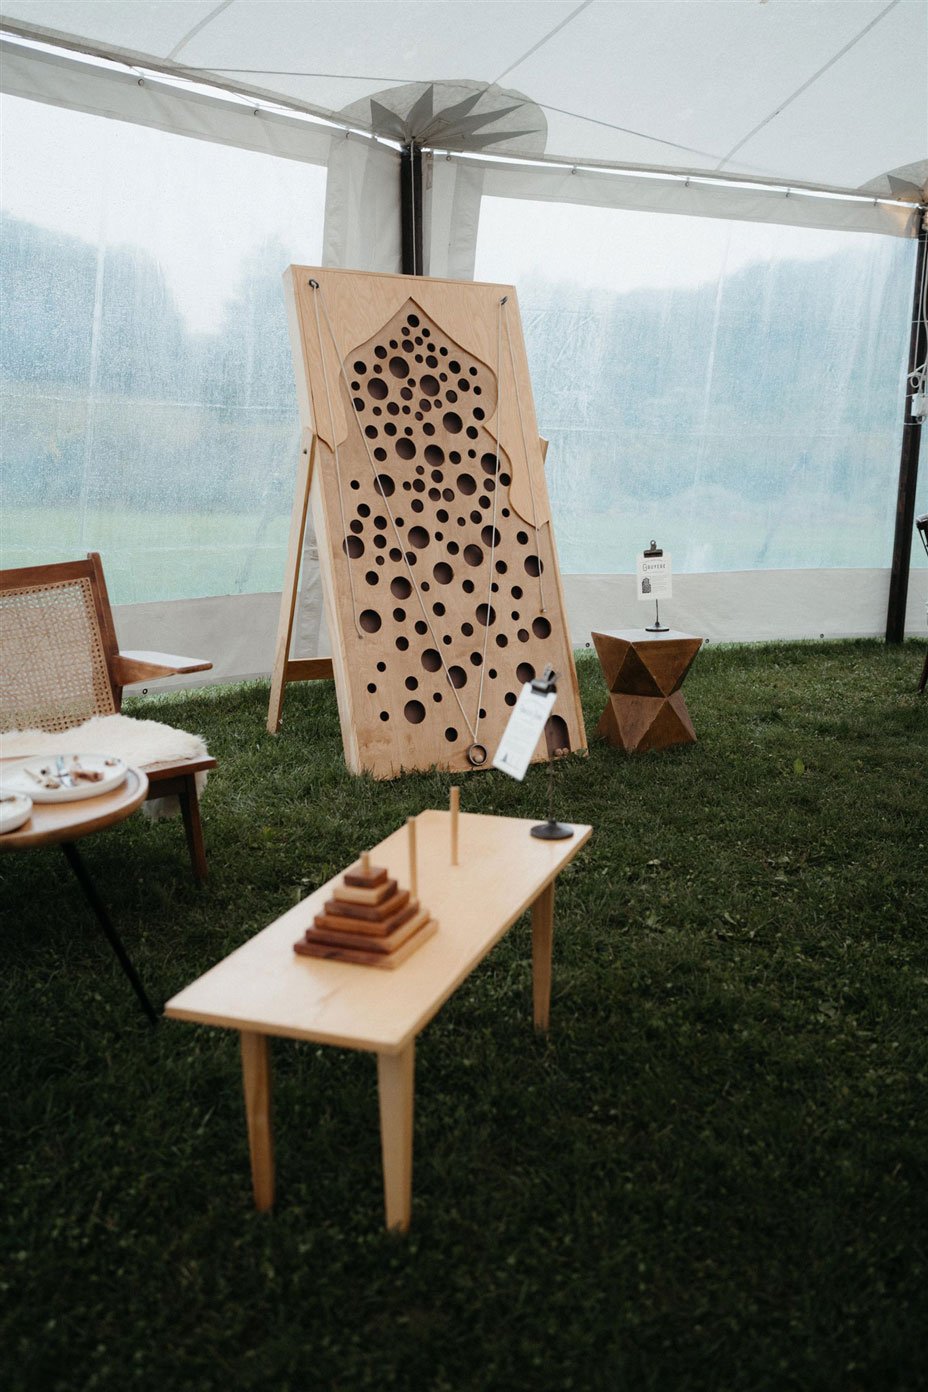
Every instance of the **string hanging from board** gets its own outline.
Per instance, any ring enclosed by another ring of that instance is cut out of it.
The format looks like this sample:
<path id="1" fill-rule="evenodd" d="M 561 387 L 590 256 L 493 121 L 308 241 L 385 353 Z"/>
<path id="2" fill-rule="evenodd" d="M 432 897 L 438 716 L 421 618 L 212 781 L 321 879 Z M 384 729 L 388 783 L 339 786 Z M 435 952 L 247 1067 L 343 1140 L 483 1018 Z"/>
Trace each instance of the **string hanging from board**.
<path id="1" fill-rule="evenodd" d="M 479 767 L 487 762 L 522 685 L 551 661 L 569 673 L 569 743 L 574 750 L 586 746 L 560 588 L 523 345 L 511 288 L 299 268 L 290 268 L 291 318 L 304 424 L 318 421 L 313 509 L 348 765 L 385 777 L 414 766 Z M 479 336 L 480 352 L 463 345 Z"/>
<path id="2" fill-rule="evenodd" d="M 469 763 L 475 767 L 482 767 L 490 756 L 486 746 L 479 742 L 479 735 L 490 625 L 485 625 L 480 677 L 473 721 L 469 718 L 450 675 L 449 667 L 442 656 L 441 666 L 472 739 L 466 752 Z M 323 293 L 317 280 L 311 277 L 308 283 L 313 292 L 318 342 L 323 368 L 324 389 L 329 421 L 335 438 L 335 419 L 317 305 L 322 304 L 327 329 L 339 362 L 340 372 L 350 393 L 350 385 Z M 504 399 L 501 387 L 502 327 L 508 296 L 502 296 L 498 304 L 496 372 L 498 391 L 495 431 L 495 474 L 500 473 L 500 437 Z M 490 609 L 496 549 L 499 489 L 494 489 L 485 606 Z M 431 636 L 435 639 L 434 629 L 408 557 L 403 556 L 410 583 Z M 372 478 L 376 482 L 378 472 L 369 441 L 361 424 L 354 401 L 352 397 L 351 414 L 365 449 Z M 343 483 L 340 467 L 338 442 L 333 445 L 342 531 L 346 533 Z M 359 623 L 349 555 L 346 551 L 353 618 L 357 631 L 363 633 Z M 399 547 L 401 541 L 394 514 L 388 499 L 384 496 L 383 504 Z M 516 394 L 523 439 L 525 434 L 517 384 Z M 545 608 L 540 568 L 539 583 L 541 613 Z M 532 484 L 533 527 L 537 535 L 534 489 Z M 513 355 L 508 323 L 506 329 L 510 360 Z"/>

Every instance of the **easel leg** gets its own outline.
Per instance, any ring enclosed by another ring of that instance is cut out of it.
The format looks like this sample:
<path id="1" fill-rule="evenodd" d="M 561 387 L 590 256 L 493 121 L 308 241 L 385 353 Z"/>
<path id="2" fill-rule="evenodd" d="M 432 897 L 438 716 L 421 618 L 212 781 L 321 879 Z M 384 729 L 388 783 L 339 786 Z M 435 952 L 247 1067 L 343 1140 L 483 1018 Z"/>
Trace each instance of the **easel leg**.
<path id="1" fill-rule="evenodd" d="M 297 601 L 308 503 L 312 481 L 315 449 L 315 436 L 304 430 L 302 437 L 296 478 L 286 565 L 283 583 L 267 722 L 268 733 L 279 733 L 286 681 L 286 673 Z"/>
<path id="2" fill-rule="evenodd" d="M 255 1206 L 260 1212 L 271 1210 L 274 1200 L 274 1168 L 271 1105 L 271 1074 L 268 1036 L 250 1031 L 241 1031 L 241 1050 L 245 1104 Z"/>
<path id="3" fill-rule="evenodd" d="M 404 1233 L 409 1229 L 411 1215 L 412 1181 L 414 1086 L 414 1058 L 415 1044 L 412 1040 L 400 1054 L 378 1053 L 378 1081 L 386 1227 Z"/>
<path id="4" fill-rule="evenodd" d="M 537 1031 L 546 1031 L 549 1025 L 552 970 L 553 917 L 554 899 L 554 882 L 552 881 L 539 895 L 532 905 L 532 947 L 534 1024 Z"/>

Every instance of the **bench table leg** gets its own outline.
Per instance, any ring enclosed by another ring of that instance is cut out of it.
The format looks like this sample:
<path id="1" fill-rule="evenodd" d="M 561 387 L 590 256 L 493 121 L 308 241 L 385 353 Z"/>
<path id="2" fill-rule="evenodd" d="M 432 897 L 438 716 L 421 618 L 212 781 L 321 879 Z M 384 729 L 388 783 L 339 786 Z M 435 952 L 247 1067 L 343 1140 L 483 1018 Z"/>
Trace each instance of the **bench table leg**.
<path id="1" fill-rule="evenodd" d="M 378 1053 L 378 1082 L 386 1227 L 404 1233 L 408 1230 L 411 1218 L 414 1092 L 414 1060 L 415 1044 L 413 1039 L 399 1054 Z"/>
<path id="2" fill-rule="evenodd" d="M 245 1105 L 255 1206 L 260 1211 L 270 1211 L 274 1202 L 274 1167 L 271 1101 L 271 1076 L 269 1042 L 268 1036 L 250 1031 L 241 1031 L 241 1051 Z"/>
<path id="3" fill-rule="evenodd" d="M 552 971 L 552 952 L 554 897 L 554 882 L 552 881 L 541 893 L 532 905 L 533 1011 L 535 1030 L 546 1031 L 549 1026 Z"/>

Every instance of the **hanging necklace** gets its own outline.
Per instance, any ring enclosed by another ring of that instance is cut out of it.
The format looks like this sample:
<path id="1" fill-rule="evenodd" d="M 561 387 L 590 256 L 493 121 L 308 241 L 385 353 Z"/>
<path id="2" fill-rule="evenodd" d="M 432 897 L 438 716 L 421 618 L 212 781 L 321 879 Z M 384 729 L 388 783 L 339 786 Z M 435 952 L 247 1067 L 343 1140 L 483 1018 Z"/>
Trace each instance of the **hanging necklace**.
<path id="1" fill-rule="evenodd" d="M 528 456 L 524 418 L 515 369 L 508 317 L 505 312 L 509 296 L 502 296 L 497 305 L 496 364 L 497 404 L 494 438 L 493 469 L 494 478 L 492 518 L 488 528 L 489 536 L 486 599 L 482 608 L 485 619 L 483 644 L 479 663 L 480 677 L 473 721 L 469 716 L 459 695 L 452 669 L 446 661 L 400 533 L 399 528 L 364 426 L 333 328 L 324 293 L 318 281 L 310 279 L 308 283 L 312 290 L 317 342 L 322 363 L 323 383 L 333 449 L 336 484 L 353 622 L 358 636 L 364 638 L 366 631 L 360 623 L 354 585 L 349 532 L 347 528 L 340 454 L 319 309 L 320 303 L 327 329 L 367 459 L 375 490 L 379 496 L 394 536 L 398 556 L 404 564 L 410 593 L 414 594 L 422 614 L 422 620 L 434 646 L 433 650 L 471 739 L 466 751 L 468 762 L 475 767 L 483 766 L 488 758 L 487 748 L 479 739 L 487 653 L 494 614 L 492 603 L 498 530 L 501 425 L 503 412 L 502 331 L 505 321 L 507 345 L 526 460 Z M 534 484 L 530 463 L 528 468 L 534 529 L 537 543 L 538 529 Z M 538 570 L 540 609 L 546 613 L 542 578 L 543 567 L 539 558 Z"/>

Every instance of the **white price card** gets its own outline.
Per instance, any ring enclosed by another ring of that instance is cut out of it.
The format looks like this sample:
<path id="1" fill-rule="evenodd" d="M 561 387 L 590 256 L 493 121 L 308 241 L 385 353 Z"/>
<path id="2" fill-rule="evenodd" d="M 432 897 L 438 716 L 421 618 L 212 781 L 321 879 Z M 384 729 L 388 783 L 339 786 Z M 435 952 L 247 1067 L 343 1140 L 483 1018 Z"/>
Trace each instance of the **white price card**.
<path id="1" fill-rule="evenodd" d="M 533 690 L 530 682 L 524 685 L 513 710 L 493 760 L 493 767 L 501 770 L 519 781 L 523 779 L 538 742 L 556 700 L 556 692 L 541 694 Z"/>
<path id="2" fill-rule="evenodd" d="M 659 556 L 639 555 L 637 559 L 637 595 L 639 600 L 656 600 L 672 598 L 672 579 L 671 558 L 669 553 L 665 552 Z"/>

